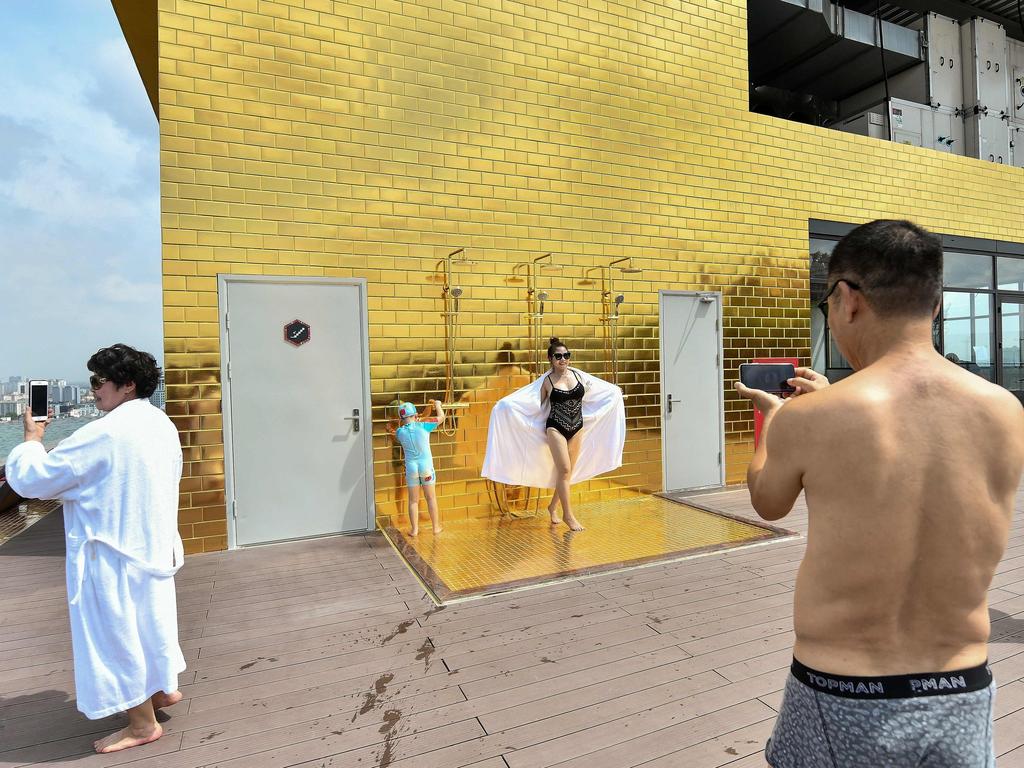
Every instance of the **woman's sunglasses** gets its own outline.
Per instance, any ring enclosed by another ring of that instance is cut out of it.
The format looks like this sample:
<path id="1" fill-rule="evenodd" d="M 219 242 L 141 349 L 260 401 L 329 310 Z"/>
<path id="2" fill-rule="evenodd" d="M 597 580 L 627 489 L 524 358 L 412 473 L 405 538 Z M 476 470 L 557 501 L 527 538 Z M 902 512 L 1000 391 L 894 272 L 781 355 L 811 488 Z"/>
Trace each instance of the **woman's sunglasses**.
<path id="1" fill-rule="evenodd" d="M 91 389 L 95 391 L 102 387 L 109 379 L 94 374 L 90 376 L 89 381 Z"/>
<path id="2" fill-rule="evenodd" d="M 552 358 L 556 360 L 569 360 L 571 356 L 571 352 L 567 352 L 563 353 L 556 353 L 558 352 L 552 354 Z"/>

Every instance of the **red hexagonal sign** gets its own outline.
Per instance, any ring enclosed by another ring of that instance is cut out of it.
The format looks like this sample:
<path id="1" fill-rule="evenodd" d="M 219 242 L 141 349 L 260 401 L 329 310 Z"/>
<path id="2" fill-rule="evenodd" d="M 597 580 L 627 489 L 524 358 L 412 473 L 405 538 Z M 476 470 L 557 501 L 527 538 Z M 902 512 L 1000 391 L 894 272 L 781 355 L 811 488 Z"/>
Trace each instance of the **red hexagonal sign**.
<path id="1" fill-rule="evenodd" d="M 289 343 L 297 347 L 307 343 L 311 337 L 311 329 L 310 325 L 298 319 L 295 319 L 284 326 L 284 340 Z"/>

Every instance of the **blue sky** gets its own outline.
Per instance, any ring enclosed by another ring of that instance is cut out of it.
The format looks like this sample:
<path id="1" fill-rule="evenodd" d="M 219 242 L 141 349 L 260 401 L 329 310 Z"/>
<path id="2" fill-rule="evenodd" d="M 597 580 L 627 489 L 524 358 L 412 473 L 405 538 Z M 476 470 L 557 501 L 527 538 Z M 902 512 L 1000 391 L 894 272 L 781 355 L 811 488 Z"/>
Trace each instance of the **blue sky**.
<path id="1" fill-rule="evenodd" d="M 85 360 L 99 348 L 119 341 L 148 350 L 162 360 L 160 261 L 158 124 L 109 0 L 4 0 L 0 5 L 0 279 L 4 288 L 0 305 L 3 340 L 0 344 L 0 377 L 65 378 L 78 381 L 86 378 Z"/>

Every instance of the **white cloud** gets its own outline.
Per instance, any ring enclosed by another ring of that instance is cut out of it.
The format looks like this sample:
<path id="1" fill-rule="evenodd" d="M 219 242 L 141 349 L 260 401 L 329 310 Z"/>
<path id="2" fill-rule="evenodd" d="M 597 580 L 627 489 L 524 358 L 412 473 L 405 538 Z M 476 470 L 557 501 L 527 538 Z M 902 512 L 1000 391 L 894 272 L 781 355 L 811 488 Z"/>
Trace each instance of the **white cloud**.
<path id="1" fill-rule="evenodd" d="M 145 305 L 160 304 L 161 300 L 161 284 L 154 282 L 133 282 L 120 275 L 108 275 L 100 279 L 97 288 L 98 297 L 108 302 Z"/>
<path id="2" fill-rule="evenodd" d="M 117 219 L 119 223 L 140 214 L 143 201 L 134 200 L 125 194 L 120 194 L 90 183 L 90 179 L 68 163 L 66 159 L 52 154 L 46 157 L 22 161 L 14 177 L 0 194 L 16 207 L 41 215 L 52 221 L 59 221 L 63 225 L 81 225 L 107 228 Z"/>
<path id="3" fill-rule="evenodd" d="M 158 127 L 136 68 L 108 0 L 49 0 L 45 3 L 0 3 L 0 139 L 0 273 L 8 290 L 0 307 L 0 326 L 6 331 L 0 354 L 0 377 L 28 372 L 45 377 L 65 377 L 81 371 L 85 359 L 98 348 L 120 340 L 162 355 Z"/>
<path id="4" fill-rule="evenodd" d="M 6 95 L 0 102 L 0 117 L 39 135 L 40 141 L 30 149 L 0 162 L 11 165 L 4 175 L 13 180 L 0 189 L 0 201 L 54 220 L 99 227 L 142 213 L 150 214 L 158 209 L 158 182 L 155 122 L 149 135 L 141 135 L 118 122 L 110 109 L 104 107 L 105 87 L 115 84 L 111 91 L 124 90 L 127 74 L 122 73 L 115 78 L 110 72 L 135 67 L 122 40 L 118 46 L 124 51 L 119 58 L 112 40 L 99 41 L 85 67 L 46 72 L 44 87 L 27 76 L 24 67 L 0 66 L 0 91 Z M 139 193 L 148 186 L 148 195 Z"/>

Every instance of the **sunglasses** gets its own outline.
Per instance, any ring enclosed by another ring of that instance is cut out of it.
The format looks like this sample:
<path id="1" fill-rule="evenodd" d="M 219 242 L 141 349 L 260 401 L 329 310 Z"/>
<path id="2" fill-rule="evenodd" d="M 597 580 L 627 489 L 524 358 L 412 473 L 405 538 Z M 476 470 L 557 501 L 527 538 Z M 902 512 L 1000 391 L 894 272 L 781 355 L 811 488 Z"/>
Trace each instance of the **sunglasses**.
<path id="1" fill-rule="evenodd" d="M 555 360 L 569 360 L 571 356 L 571 352 L 566 351 L 568 352 L 562 353 L 557 352 L 552 354 L 552 358 Z"/>
<path id="2" fill-rule="evenodd" d="M 860 285 L 844 278 L 840 278 L 832 285 L 823 298 L 817 305 L 827 320 L 829 315 L 829 311 L 828 300 L 837 287 L 841 282 L 845 282 L 850 289 L 859 291 L 862 290 Z"/>
<path id="3" fill-rule="evenodd" d="M 89 379 L 90 386 L 93 391 L 97 390 L 103 386 L 110 379 L 93 374 Z"/>

